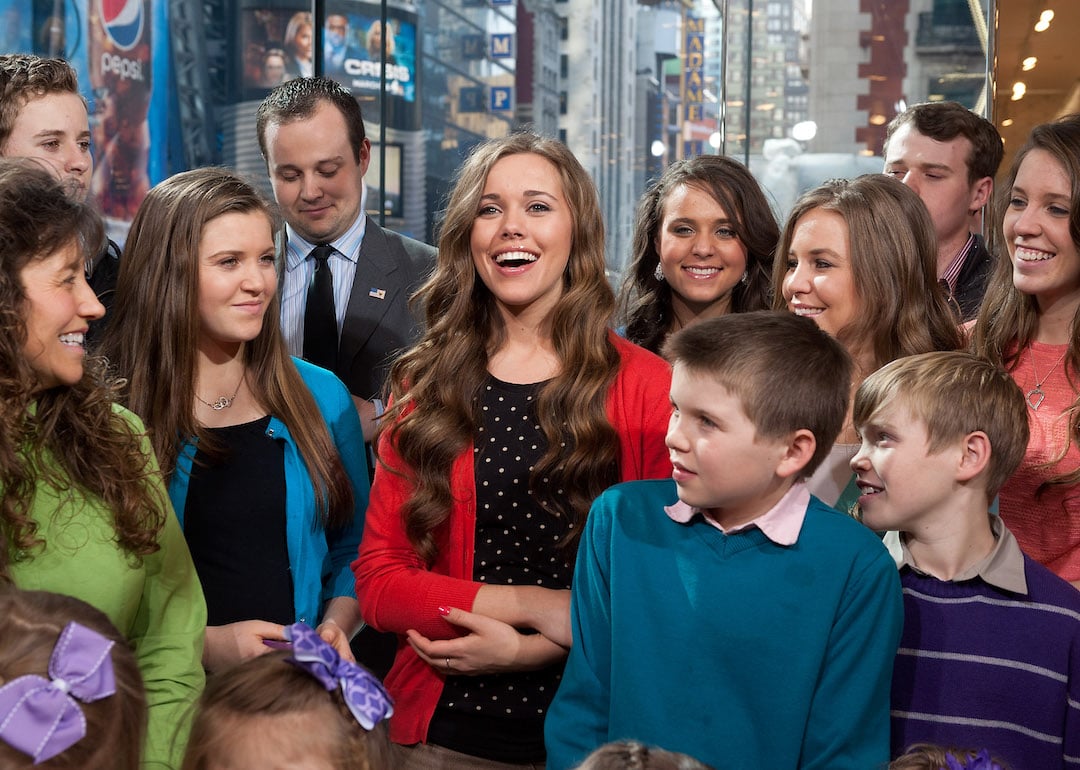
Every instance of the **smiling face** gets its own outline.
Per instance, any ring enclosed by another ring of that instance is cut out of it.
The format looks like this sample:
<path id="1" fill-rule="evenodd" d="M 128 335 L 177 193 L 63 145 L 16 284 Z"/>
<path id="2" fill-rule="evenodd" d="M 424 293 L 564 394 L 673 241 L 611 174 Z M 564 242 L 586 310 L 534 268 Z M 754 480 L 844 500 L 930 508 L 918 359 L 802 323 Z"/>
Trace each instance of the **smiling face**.
<path id="1" fill-rule="evenodd" d="M 275 197 L 286 220 L 303 238 L 314 244 L 330 242 L 342 235 L 361 214 L 362 180 L 370 159 L 370 144 L 366 138 L 361 146 L 360 163 L 356 162 L 349 140 L 346 122 L 340 111 L 330 102 L 320 101 L 311 117 L 283 124 L 271 123 L 265 128 L 267 162 Z"/>
<path id="2" fill-rule="evenodd" d="M 852 324 L 862 310 L 862 304 L 855 290 L 852 268 L 847 224 L 840 213 L 816 207 L 803 215 L 795 225 L 787 258 L 787 271 L 782 284 L 782 293 L 790 311 L 813 319 L 818 326 L 832 336 L 843 341 L 843 331 Z"/>
<path id="3" fill-rule="evenodd" d="M 701 509 L 724 527 L 738 526 L 762 515 L 775 505 L 789 485 L 776 473 L 787 453 L 787 441 L 760 437 L 755 426 L 745 412 L 741 400 L 711 377 L 688 370 L 683 364 L 675 363 L 670 394 L 673 407 L 666 439 L 679 498 L 689 505 Z"/>
<path id="4" fill-rule="evenodd" d="M 73 186 L 68 194 L 79 200 L 85 200 L 89 187 L 93 169 L 93 162 L 90 150 L 90 135 L 87 108 L 78 93 L 49 93 L 30 99 L 18 112 L 11 133 L 0 149 L 0 155 L 12 157 L 29 157 L 44 161 L 60 180 Z"/>
<path id="5" fill-rule="evenodd" d="M 47 258 L 33 260 L 22 269 L 20 276 L 25 295 L 27 337 L 23 349 L 24 356 L 36 373 L 40 387 L 46 389 L 61 385 L 74 385 L 83 377 L 84 339 L 90 321 L 103 317 L 105 310 L 86 281 L 83 257 L 76 241 L 72 242 Z"/>
<path id="6" fill-rule="evenodd" d="M 550 315 L 563 293 L 563 284 L 573 240 L 573 221 L 558 169 L 547 159 L 532 153 L 520 153 L 502 157 L 491 168 L 485 181 L 470 239 L 472 258 L 479 277 L 492 293 L 504 315 L 520 317 L 529 316 L 533 322 L 541 322 Z"/>
<path id="7" fill-rule="evenodd" d="M 255 338 L 261 330 L 267 308 L 277 288 L 274 245 L 270 221 L 263 212 L 254 211 L 246 213 L 227 213 L 210 220 L 204 228 L 199 245 L 198 301 L 200 348 L 232 349 Z"/>
<path id="8" fill-rule="evenodd" d="M 747 249 L 736 233 L 738 225 L 709 193 L 695 185 L 678 185 L 667 195 L 655 246 L 665 278 L 672 290 L 672 302 L 675 315 L 683 326 L 694 320 L 721 315 L 731 310 L 732 291 L 747 269 Z"/>
<path id="9" fill-rule="evenodd" d="M 1019 291 L 1036 297 L 1041 309 L 1045 310 L 1053 306 L 1080 306 L 1080 253 L 1070 234 L 1069 223 L 1072 206 L 1070 180 L 1063 166 L 1044 149 L 1032 149 L 1022 160 L 1010 193 L 1009 203 L 1003 219 L 1003 232 L 1013 269 L 1013 283 Z"/>
<path id="10" fill-rule="evenodd" d="M 911 532 L 920 530 L 921 523 L 957 514 L 954 509 L 956 488 L 955 465 L 949 463 L 962 452 L 959 440 L 932 453 L 926 423 L 902 404 L 892 402 L 880 407 L 867 424 L 859 426 L 861 447 L 851 462 L 861 494 L 858 500 L 863 523 L 876 531 L 897 530 Z"/>

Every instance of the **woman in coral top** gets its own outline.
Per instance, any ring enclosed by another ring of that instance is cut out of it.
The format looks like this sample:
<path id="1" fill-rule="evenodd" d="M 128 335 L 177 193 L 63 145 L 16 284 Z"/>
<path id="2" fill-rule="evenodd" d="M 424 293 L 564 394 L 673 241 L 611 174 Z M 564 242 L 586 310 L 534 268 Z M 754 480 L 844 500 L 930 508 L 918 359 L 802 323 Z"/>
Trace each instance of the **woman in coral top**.
<path id="1" fill-rule="evenodd" d="M 481 144 L 464 164 L 448 204 L 435 273 L 419 293 L 428 324 L 424 339 L 396 362 L 391 375 L 392 406 L 378 443 L 379 459 L 359 557 L 354 566 L 363 616 L 375 628 L 400 634 L 398 654 L 385 683 L 396 701 L 391 726 L 398 767 L 543 767 L 543 718 L 558 683 L 570 640 L 569 595 L 577 541 L 592 500 L 608 486 L 624 480 L 664 477 L 671 473 L 664 441 L 669 414 L 670 369 L 660 358 L 619 338 L 608 329 L 615 301 L 604 273 L 603 224 L 595 188 L 586 172 L 563 143 L 529 134 L 519 134 Z"/>
<path id="2" fill-rule="evenodd" d="M 972 343 L 974 351 L 1007 368 L 1027 397 L 1031 435 L 1024 462 L 999 493 L 1001 516 L 1025 552 L 1080 588 L 1080 449 L 1076 446 L 1080 435 L 1080 227 L 1080 114 L 1035 127 L 1013 162 L 999 202 L 998 215 L 1009 259 L 999 260 L 973 331 Z"/>

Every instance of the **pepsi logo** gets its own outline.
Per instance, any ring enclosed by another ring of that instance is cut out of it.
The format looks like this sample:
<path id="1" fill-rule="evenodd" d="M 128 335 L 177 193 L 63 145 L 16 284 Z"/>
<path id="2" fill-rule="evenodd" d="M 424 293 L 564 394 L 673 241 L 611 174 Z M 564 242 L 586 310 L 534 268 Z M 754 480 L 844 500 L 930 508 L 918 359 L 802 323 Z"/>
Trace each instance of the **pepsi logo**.
<path id="1" fill-rule="evenodd" d="M 144 13 L 142 0 L 99 0 L 100 11 L 103 27 L 108 37 L 117 48 L 125 51 L 134 48 L 142 39 L 144 23 Z"/>

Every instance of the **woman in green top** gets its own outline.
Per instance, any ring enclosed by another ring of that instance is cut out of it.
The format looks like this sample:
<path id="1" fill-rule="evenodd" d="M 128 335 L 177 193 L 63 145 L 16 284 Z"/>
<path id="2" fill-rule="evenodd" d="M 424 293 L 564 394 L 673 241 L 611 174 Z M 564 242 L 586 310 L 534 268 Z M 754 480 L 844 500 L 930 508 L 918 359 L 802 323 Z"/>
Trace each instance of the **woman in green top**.
<path id="1" fill-rule="evenodd" d="M 206 607 L 186 544 L 172 511 L 143 426 L 136 416 L 113 404 L 115 385 L 105 378 L 103 360 L 85 357 L 83 345 L 89 322 L 105 312 L 85 280 L 85 260 L 105 242 L 101 222 L 90 207 L 66 196 L 60 184 L 40 165 L 28 160 L 0 159 L 0 580 L 22 588 L 70 594 L 101 609 L 133 645 L 147 691 L 149 725 L 144 761 L 146 767 L 178 767 L 186 744 L 186 713 L 205 681 L 200 663 Z"/>

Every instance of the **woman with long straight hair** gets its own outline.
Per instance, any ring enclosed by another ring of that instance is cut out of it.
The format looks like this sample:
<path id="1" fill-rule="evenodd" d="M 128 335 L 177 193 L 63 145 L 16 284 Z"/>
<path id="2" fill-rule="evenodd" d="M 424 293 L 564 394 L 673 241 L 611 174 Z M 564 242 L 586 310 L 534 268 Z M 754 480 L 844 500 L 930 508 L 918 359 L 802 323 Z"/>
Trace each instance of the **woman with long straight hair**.
<path id="1" fill-rule="evenodd" d="M 558 683 L 569 643 L 569 593 L 578 538 L 592 501 L 605 488 L 623 480 L 666 477 L 672 473 L 664 441 L 669 414 L 670 369 L 660 358 L 623 340 L 609 330 L 615 300 L 604 274 L 603 224 L 595 187 L 580 163 L 561 142 L 528 134 L 517 134 L 478 145 L 460 171 L 442 225 L 436 271 L 418 293 L 428 324 L 422 340 L 394 364 L 391 377 L 392 404 L 378 442 L 379 458 L 362 546 L 354 567 L 364 619 L 379 630 L 400 634 L 399 651 L 385 683 L 396 702 L 390 737 L 398 747 L 395 767 L 515 767 L 544 765 L 543 718 Z"/>
<path id="2" fill-rule="evenodd" d="M 355 408 L 346 389 L 332 373 L 288 356 L 280 329 L 274 235 L 277 220 L 252 186 L 226 169 L 206 168 L 178 174 L 155 187 L 144 201 L 128 235 L 121 266 L 114 323 L 103 341 L 103 351 L 118 374 L 126 378 L 125 402 L 148 426 L 208 600 L 205 665 L 212 670 L 267 651 L 266 641 L 281 642 L 285 625 L 302 621 L 312 625 L 345 656 L 360 622 L 349 565 L 358 545 L 369 491 L 362 435 Z"/>
<path id="3" fill-rule="evenodd" d="M 1008 254 L 998 260 L 972 333 L 972 350 L 1008 370 L 1026 395 L 1029 411 L 1030 439 L 1024 461 L 999 493 L 999 513 L 1026 553 L 1080 588 L 1080 430 L 1080 183 L 1080 114 L 1035 127 L 1016 156 L 998 198 L 995 215 Z"/>

